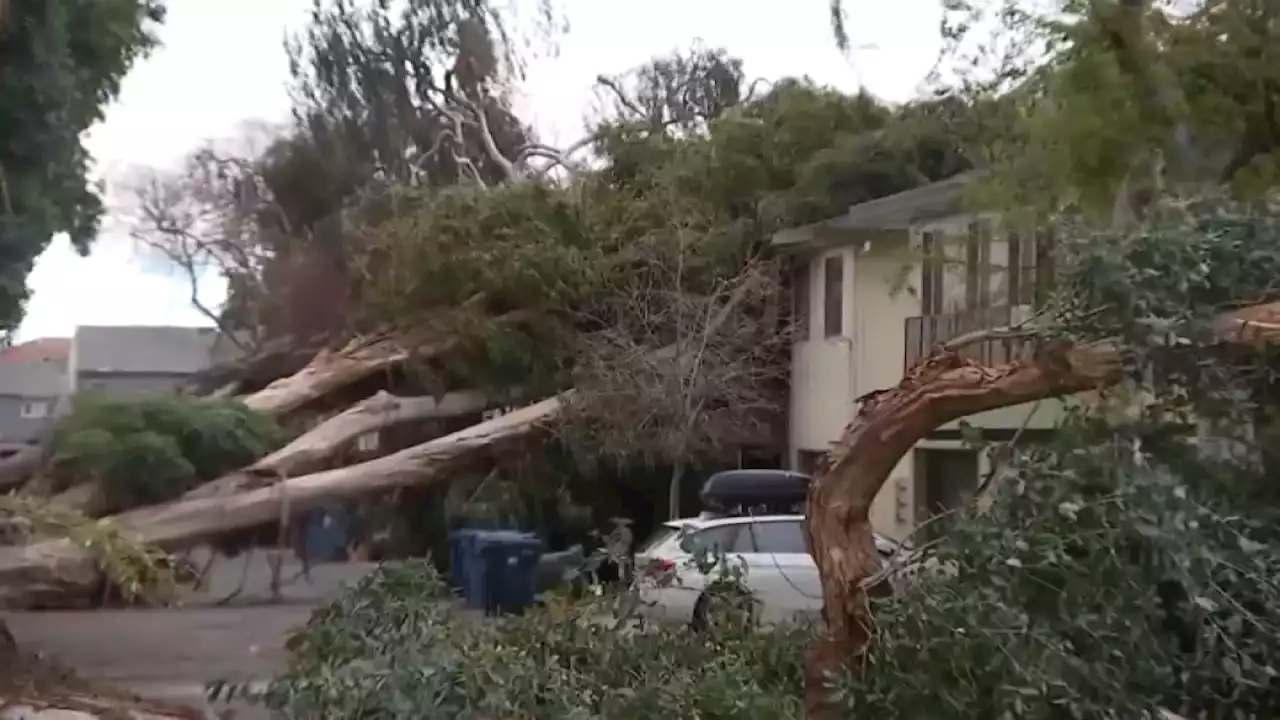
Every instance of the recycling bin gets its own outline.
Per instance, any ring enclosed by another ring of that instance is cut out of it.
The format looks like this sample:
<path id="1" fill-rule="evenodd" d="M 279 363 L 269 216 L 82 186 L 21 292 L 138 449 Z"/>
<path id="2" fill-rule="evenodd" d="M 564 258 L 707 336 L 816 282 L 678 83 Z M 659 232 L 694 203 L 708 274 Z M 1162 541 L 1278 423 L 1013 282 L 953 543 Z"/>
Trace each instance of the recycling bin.
<path id="1" fill-rule="evenodd" d="M 473 606 L 481 608 L 489 615 L 505 613 L 519 613 L 534 603 L 537 585 L 537 568 L 543 545 L 541 540 L 534 534 L 510 531 L 497 531 L 478 534 L 474 541 L 474 565 L 480 566 L 479 579 L 475 586 L 483 600 Z"/>
<path id="2" fill-rule="evenodd" d="M 468 562 L 473 553 L 473 547 L 475 536 L 481 531 L 471 528 L 464 528 L 453 531 L 449 536 L 450 553 L 449 572 L 449 579 L 451 588 L 462 593 L 465 599 L 467 595 L 467 570 Z"/>

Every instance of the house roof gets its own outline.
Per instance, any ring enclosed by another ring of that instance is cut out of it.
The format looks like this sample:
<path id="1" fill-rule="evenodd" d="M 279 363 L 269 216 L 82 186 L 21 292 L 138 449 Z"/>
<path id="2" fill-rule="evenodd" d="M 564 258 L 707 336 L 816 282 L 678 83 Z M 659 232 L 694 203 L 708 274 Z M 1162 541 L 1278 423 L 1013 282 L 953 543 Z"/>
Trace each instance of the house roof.
<path id="1" fill-rule="evenodd" d="M 845 214 L 818 223 L 780 231 L 773 236 L 772 244 L 776 246 L 806 245 L 822 239 L 825 234 L 867 231 L 905 230 L 915 223 L 961 213 L 966 189 L 986 173 L 981 170 L 971 170 L 931 184 L 851 206 Z"/>
<path id="2" fill-rule="evenodd" d="M 71 344 L 71 338 L 39 338 L 0 350 L 0 364 L 27 363 L 53 359 L 65 360 L 69 355 Z"/>
<path id="3" fill-rule="evenodd" d="M 54 398 L 67 394 L 69 386 L 65 359 L 52 359 L 21 363 L 17 362 L 7 362 L 0 365 L 0 395 L 33 398 Z"/>
<path id="4" fill-rule="evenodd" d="M 76 331 L 75 344 L 77 372 L 180 374 L 191 374 L 211 366 L 215 354 L 223 354 L 226 343 L 216 328 L 169 326 L 79 326 Z"/>

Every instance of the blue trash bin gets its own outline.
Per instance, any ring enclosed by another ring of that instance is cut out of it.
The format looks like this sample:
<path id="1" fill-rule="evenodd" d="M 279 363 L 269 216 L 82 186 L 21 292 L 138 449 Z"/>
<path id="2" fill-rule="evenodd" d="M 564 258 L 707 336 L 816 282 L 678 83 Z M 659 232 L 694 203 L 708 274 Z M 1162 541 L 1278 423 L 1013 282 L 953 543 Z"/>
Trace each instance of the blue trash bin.
<path id="1" fill-rule="evenodd" d="M 473 546 L 475 535 L 480 531 L 473 528 L 461 528 L 449 534 L 450 553 L 449 574 L 450 586 L 456 591 L 461 592 L 465 599 L 467 593 L 467 564 L 474 551 Z"/>
<path id="2" fill-rule="evenodd" d="M 533 534 L 509 531 L 499 531 L 478 535 L 475 542 L 475 556 L 483 570 L 479 575 L 483 601 L 476 604 L 485 610 L 486 614 L 519 613 L 532 604 L 536 593 L 536 571 L 542 548 L 542 541 Z"/>

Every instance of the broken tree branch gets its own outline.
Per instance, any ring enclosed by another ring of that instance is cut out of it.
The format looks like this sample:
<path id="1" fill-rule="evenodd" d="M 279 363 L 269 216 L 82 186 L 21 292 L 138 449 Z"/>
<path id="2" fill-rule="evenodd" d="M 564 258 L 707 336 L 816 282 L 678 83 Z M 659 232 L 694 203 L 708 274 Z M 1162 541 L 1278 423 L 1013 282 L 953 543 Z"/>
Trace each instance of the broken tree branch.
<path id="1" fill-rule="evenodd" d="M 953 350 L 937 353 L 911 368 L 896 387 L 866 396 L 855 418 L 832 449 L 828 462 L 815 480 L 807 502 L 806 532 L 810 551 L 819 569 L 823 589 L 825 634 L 815 642 L 806 667 L 806 717 L 824 720 L 837 716 L 828 701 L 827 678 L 864 652 L 868 641 L 870 616 L 864 584 L 881 569 L 869 519 L 871 504 L 897 463 L 920 440 L 942 424 L 981 412 L 1108 387 L 1124 379 L 1124 358 L 1118 350 L 1104 346 L 1078 347 L 1052 342 L 1032 359 L 989 368 L 966 359 Z M 1279 302 L 1234 310 L 1217 317 L 1218 337 L 1225 343 L 1257 345 L 1280 340 Z"/>
<path id="2" fill-rule="evenodd" d="M 480 412 L 491 405 L 489 398 L 478 392 L 449 393 L 439 399 L 430 397 L 398 397 L 385 392 L 380 392 L 322 423 L 275 452 L 237 472 L 201 486 L 184 495 L 182 499 L 195 499 L 228 495 L 264 485 L 264 478 L 271 479 L 300 476 L 328 468 L 344 448 L 364 434 L 401 424 L 435 418 L 454 417 Z"/>

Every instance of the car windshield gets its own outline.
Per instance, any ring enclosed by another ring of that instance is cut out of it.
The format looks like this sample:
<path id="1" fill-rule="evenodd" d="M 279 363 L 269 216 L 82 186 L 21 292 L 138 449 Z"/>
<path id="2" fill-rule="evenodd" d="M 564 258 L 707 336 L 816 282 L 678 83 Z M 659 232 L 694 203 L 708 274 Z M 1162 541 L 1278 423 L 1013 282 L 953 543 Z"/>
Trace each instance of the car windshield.
<path id="1" fill-rule="evenodd" d="M 660 527 L 654 532 L 641 544 L 638 546 L 640 554 L 651 552 L 659 546 L 673 538 L 680 533 L 679 529 L 664 525 Z"/>

